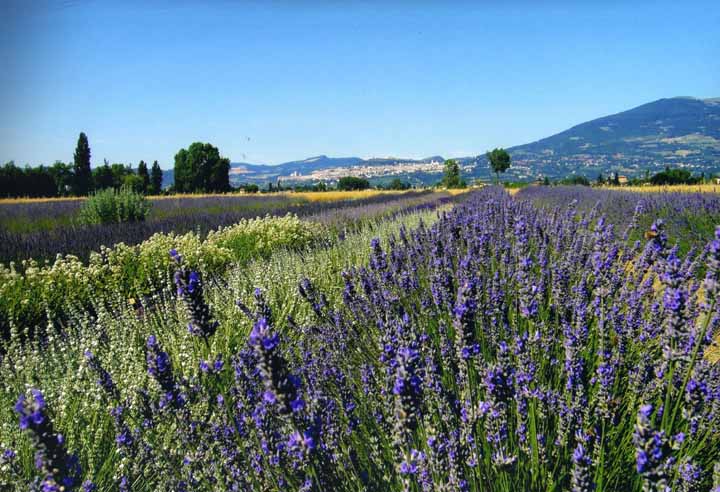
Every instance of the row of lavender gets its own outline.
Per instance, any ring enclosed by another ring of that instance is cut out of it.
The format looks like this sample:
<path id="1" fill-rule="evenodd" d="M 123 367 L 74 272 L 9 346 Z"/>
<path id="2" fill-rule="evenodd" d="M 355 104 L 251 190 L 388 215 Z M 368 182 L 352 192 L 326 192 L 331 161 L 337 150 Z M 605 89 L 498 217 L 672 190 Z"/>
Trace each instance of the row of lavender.
<path id="1" fill-rule="evenodd" d="M 297 288 L 314 313 L 312 322 L 277 319 L 260 290 L 251 303 L 238 302 L 238 315 L 252 319 L 252 330 L 237 350 L 214 352 L 215 347 L 231 347 L 209 304 L 200 276 L 184 267 L 177 251 L 176 296 L 186 307 L 189 331 L 196 339 L 194 372 L 181 371 L 179 361 L 188 354 L 169 353 L 165 348 L 176 333 L 154 333 L 145 340 L 142 361 L 127 362 L 145 367 L 144 386 L 128 385 L 106 370 L 102 342 L 95 353 L 85 352 L 86 365 L 93 370 L 112 417 L 106 429 L 95 434 L 111 441 L 107 455 L 92 460 L 52 426 L 52 402 L 46 403 L 39 388 L 20 396 L 16 406 L 20 424 L 35 451 L 36 471 L 22 467 L 13 448 L 4 452 L 5 470 L 16 469 L 20 476 L 38 475 L 34 486 L 46 490 L 116 487 L 122 490 L 458 490 L 487 491 L 546 490 L 601 491 L 720 490 L 720 368 L 702 357 L 719 326 L 720 237 L 682 259 L 669 243 L 661 221 L 654 224 L 646 242 L 626 245 L 634 224 L 618 230 L 601 217 L 569 207 L 547 213 L 527 201 L 511 199 L 500 190 L 489 189 L 444 215 L 433 226 L 404 231 L 385 248 L 373 240 L 370 264 L 344 272 L 342 302 L 335 304 L 307 280 Z"/>
<path id="2" fill-rule="evenodd" d="M 71 254 L 86 260 L 92 251 L 98 251 L 101 245 L 109 246 L 121 242 L 132 245 L 137 244 L 158 232 L 183 234 L 190 231 L 199 231 L 204 234 L 211 230 L 232 225 L 243 219 L 249 219 L 267 214 L 281 216 L 291 213 L 300 216 L 310 216 L 324 213 L 330 210 L 343 210 L 376 205 L 400 205 L 404 202 L 412 206 L 415 201 L 427 199 L 433 193 L 426 191 L 409 193 L 383 194 L 352 200 L 342 200 L 326 202 L 300 202 L 284 195 L 275 197 L 256 196 L 248 197 L 239 196 L 169 199 L 153 201 L 154 216 L 144 222 L 87 226 L 68 224 L 50 229 L 27 232 L 13 232 L 8 228 L 0 227 L 0 262 L 5 263 L 27 259 L 52 260 L 59 254 Z M 50 218 L 64 216 L 79 207 L 79 201 L 74 201 L 0 205 L 0 212 L 7 214 L 40 214 Z M 24 212 L 4 212 L 5 209 L 18 209 Z M 57 214 L 52 211 L 56 208 L 63 211 Z"/>
<path id="3" fill-rule="evenodd" d="M 720 221 L 720 195 L 716 193 L 658 192 L 635 192 L 612 189 L 591 188 L 580 186 L 530 186 L 520 191 L 516 197 L 532 201 L 535 205 L 551 208 L 572 203 L 580 210 L 588 211 L 593 208 L 609 221 L 618 226 L 628 225 L 632 220 L 640 220 L 641 227 L 630 239 L 639 238 L 656 217 L 665 220 L 666 229 L 672 240 L 678 240 L 683 251 L 695 246 L 703 244 Z"/>
<path id="4" fill-rule="evenodd" d="M 150 219 L 173 215 L 180 215 L 189 211 L 196 211 L 212 209 L 236 209 L 259 208 L 266 209 L 278 206 L 284 206 L 304 201 L 296 198 L 289 194 L 269 194 L 263 195 L 227 194 L 225 195 L 183 195 L 158 198 L 148 198 L 152 203 Z M 65 199 L 18 201 L 9 200 L 0 204 L 0 223 L 11 223 L 21 220 L 31 222 L 41 217 L 53 219 L 60 222 L 69 221 L 79 213 L 84 201 L 81 197 Z"/>

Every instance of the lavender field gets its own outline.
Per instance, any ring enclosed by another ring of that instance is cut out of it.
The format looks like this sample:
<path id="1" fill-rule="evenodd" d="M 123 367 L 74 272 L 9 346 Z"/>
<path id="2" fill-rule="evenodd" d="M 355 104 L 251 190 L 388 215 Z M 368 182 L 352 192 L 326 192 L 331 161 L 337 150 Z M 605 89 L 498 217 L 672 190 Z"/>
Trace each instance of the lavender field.
<path id="1" fill-rule="evenodd" d="M 301 491 L 720 491 L 720 368 L 717 342 L 720 320 L 720 199 L 714 194 L 637 194 L 580 187 L 534 187 L 511 196 L 498 187 L 416 201 L 380 200 L 249 223 L 253 237 L 231 228 L 189 237 L 168 234 L 137 246 L 121 257 L 109 251 L 91 261 L 2 272 L 3 286 L 0 374 L 0 490 L 154 491 L 276 490 Z"/>
<path id="2" fill-rule="evenodd" d="M 263 215 L 281 216 L 290 213 L 302 216 L 324 215 L 330 210 L 351 209 L 374 205 L 382 207 L 389 205 L 401 208 L 413 206 L 441 198 L 447 194 L 419 192 L 378 194 L 357 198 L 350 192 L 334 200 L 322 201 L 307 200 L 302 195 L 280 194 L 253 196 L 242 195 L 188 196 L 153 200 L 150 215 L 146 221 L 133 223 L 96 225 L 90 226 L 78 224 L 77 217 L 83 202 L 78 200 L 16 202 L 10 201 L 0 203 L 0 263 L 17 262 L 28 259 L 43 260 L 52 260 L 59 254 L 70 254 L 86 259 L 92 251 L 98 251 L 101 246 L 111 246 L 117 243 L 136 244 L 156 233 L 199 231 L 202 235 L 213 229 L 234 224 L 241 220 Z"/>

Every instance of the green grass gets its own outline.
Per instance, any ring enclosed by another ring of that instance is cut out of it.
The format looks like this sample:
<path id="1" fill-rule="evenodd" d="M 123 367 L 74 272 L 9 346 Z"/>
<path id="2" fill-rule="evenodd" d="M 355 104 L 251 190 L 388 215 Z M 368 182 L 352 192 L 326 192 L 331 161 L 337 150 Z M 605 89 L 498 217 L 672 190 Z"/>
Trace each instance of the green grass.
<path id="1" fill-rule="evenodd" d="M 5 228 L 9 233 L 23 234 L 44 231 L 49 231 L 56 228 L 71 227 L 77 223 L 76 215 L 70 215 L 56 218 L 42 217 L 35 218 L 21 217 L 6 218 L 0 221 L 0 227 Z"/>

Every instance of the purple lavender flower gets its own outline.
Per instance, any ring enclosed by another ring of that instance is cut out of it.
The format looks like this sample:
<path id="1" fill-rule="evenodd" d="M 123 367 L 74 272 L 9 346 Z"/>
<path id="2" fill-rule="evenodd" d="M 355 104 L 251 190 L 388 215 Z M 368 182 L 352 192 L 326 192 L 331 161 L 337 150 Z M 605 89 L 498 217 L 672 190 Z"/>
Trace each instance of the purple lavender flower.
<path id="1" fill-rule="evenodd" d="M 35 465 L 42 478 L 40 483 L 42 490 L 67 490 L 72 489 L 80 483 L 80 469 L 77 457 L 67 453 L 64 444 L 64 437 L 55 431 L 51 419 L 45 414 L 46 404 L 42 393 L 36 389 L 31 389 L 31 399 L 21 394 L 15 406 L 15 411 L 19 414 L 20 428 L 27 432 L 36 451 L 35 456 Z"/>
<path id="2" fill-rule="evenodd" d="M 87 349 L 84 353 L 88 366 L 98 377 L 97 384 L 103 388 L 110 396 L 116 400 L 119 399 L 119 392 L 109 372 L 103 368 L 100 362 L 94 354 Z"/>
<path id="3" fill-rule="evenodd" d="M 595 488 L 592 478 L 592 474 L 591 469 L 592 461 L 585 448 L 584 443 L 578 443 L 573 452 L 572 459 L 573 466 L 571 474 L 571 490 L 574 492 L 592 492 Z"/>
<path id="4" fill-rule="evenodd" d="M 674 488 L 682 492 L 700 492 L 702 489 L 702 473 L 700 467 L 688 460 L 680 464 L 679 469 L 679 477 L 678 482 Z"/>
<path id="5" fill-rule="evenodd" d="M 304 408 L 304 404 L 299 392 L 301 384 L 299 378 L 289 373 L 285 359 L 281 356 L 278 349 L 280 341 L 279 334 L 274 331 L 267 318 L 261 317 L 254 324 L 248 340 L 249 344 L 254 350 L 259 360 L 259 367 L 265 389 L 264 394 L 264 401 L 269 404 L 274 404 L 278 401 L 282 402 L 281 410 L 286 413 L 298 412 Z"/>
<path id="6" fill-rule="evenodd" d="M 423 388 L 418 366 L 420 361 L 419 353 L 416 349 L 408 347 L 401 347 L 397 352 L 394 382 L 392 392 L 399 400 L 399 405 L 397 411 L 397 415 L 402 425 L 407 425 L 411 430 L 416 427 L 420 413 L 422 401 Z"/>
<path id="7" fill-rule="evenodd" d="M 309 279 L 305 278 L 299 283 L 299 293 L 311 306 L 316 315 L 321 318 L 323 317 L 325 308 L 326 308 L 328 303 L 326 297 L 313 286 Z"/>
<path id="8" fill-rule="evenodd" d="M 315 442 L 313 438 L 310 433 L 306 432 L 301 433 L 295 430 L 291 435 L 288 442 L 288 447 L 292 450 L 298 450 L 309 451 L 315 448 Z"/>
<path id="9" fill-rule="evenodd" d="M 170 255 L 177 263 L 178 267 L 174 275 L 174 280 L 177 290 L 177 294 L 183 300 L 190 318 L 190 322 L 188 325 L 188 330 L 192 335 L 199 336 L 206 340 L 214 334 L 218 326 L 218 322 L 213 320 L 209 307 L 204 298 L 203 285 L 200 274 L 187 268 L 183 265 L 181 256 L 174 249 L 170 251 Z"/>
<path id="10" fill-rule="evenodd" d="M 643 477 L 643 490 L 662 492 L 669 490 L 668 477 L 668 470 L 672 460 L 670 446 L 664 431 L 655 430 L 651 421 L 653 409 L 651 405 L 647 404 L 640 407 L 638 414 L 633 440 L 636 450 L 636 464 L 637 472 Z"/>
<path id="11" fill-rule="evenodd" d="M 371 241 L 371 257 L 370 264 L 373 270 L 380 271 L 384 270 L 388 267 L 387 260 L 387 255 L 382 249 L 379 238 L 373 238 Z"/>
<path id="12" fill-rule="evenodd" d="M 175 390 L 175 382 L 173 374 L 171 361 L 169 355 L 163 351 L 155 335 L 151 335 L 148 339 L 146 345 L 146 355 L 147 371 L 160 385 L 165 392 L 171 392 Z"/>

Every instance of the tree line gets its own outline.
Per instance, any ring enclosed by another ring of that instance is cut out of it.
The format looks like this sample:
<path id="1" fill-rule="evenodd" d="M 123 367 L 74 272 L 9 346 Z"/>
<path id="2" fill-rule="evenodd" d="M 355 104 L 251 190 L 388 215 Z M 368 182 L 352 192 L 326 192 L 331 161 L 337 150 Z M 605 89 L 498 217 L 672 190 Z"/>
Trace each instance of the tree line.
<path id="1" fill-rule="evenodd" d="M 103 165 L 91 169 L 91 151 L 86 133 L 80 133 L 74 154 L 72 163 L 57 161 L 51 166 L 20 167 L 11 161 L 0 167 L 0 197 L 41 197 L 84 196 L 103 189 L 127 187 L 139 193 L 148 194 L 159 194 L 162 188 L 162 171 L 156 159 L 149 170 L 147 165 L 142 159 L 135 170 L 129 165 L 116 163 L 110 164 L 105 160 Z"/>
<path id="2" fill-rule="evenodd" d="M 83 132 L 79 135 L 72 163 L 57 161 L 51 166 L 20 167 L 11 161 L 0 167 L 0 197 L 40 197 L 85 196 L 99 190 L 125 188 L 141 194 L 160 194 L 163 190 L 163 172 L 156 159 L 150 167 L 141 159 L 136 169 L 127 164 L 117 163 L 110 164 L 106 159 L 101 166 L 91 167 L 91 151 L 87 135 Z M 223 192 L 230 191 L 229 175 L 230 163 L 228 158 L 221 157 L 217 148 L 208 143 L 195 142 L 186 149 L 181 149 L 175 156 L 174 162 L 175 184 L 167 191 L 188 193 L 199 192 Z"/>
<path id="3" fill-rule="evenodd" d="M 643 177 L 640 176 L 625 178 L 621 181 L 621 177 L 617 172 L 613 172 L 606 176 L 601 173 L 599 173 L 594 181 L 583 175 L 570 175 L 555 181 L 551 181 L 548 177 L 544 177 L 541 184 L 547 185 L 556 184 L 564 185 L 597 186 L 619 186 L 626 185 L 630 186 L 655 185 L 687 185 L 702 184 L 710 180 L 714 180 L 716 176 L 711 174 L 707 175 L 702 171 L 699 175 L 695 175 L 686 169 L 674 168 L 667 166 L 664 170 L 651 175 L 647 169 Z"/>
<path id="4" fill-rule="evenodd" d="M 118 163 L 110 164 L 106 159 L 101 166 L 91 167 L 91 150 L 87 136 L 83 131 L 79 136 L 71 165 L 57 160 L 52 166 L 20 167 L 11 161 L 0 168 L 0 197 L 38 197 L 83 196 L 105 189 L 129 189 L 140 194 L 160 194 L 163 190 L 163 173 L 156 159 L 149 170 L 147 162 L 141 160 L 136 169 L 129 165 Z M 230 159 L 221 156 L 218 148 L 208 143 L 194 142 L 186 149 L 180 149 L 174 157 L 174 183 L 166 192 L 195 193 L 227 192 L 232 190 L 229 179 Z M 465 188 L 467 183 L 461 178 L 460 167 L 454 159 L 445 162 L 444 176 L 438 185 L 447 188 Z M 504 149 L 496 149 L 486 154 L 492 170 L 498 175 L 510 166 L 510 157 Z M 347 176 L 338 179 L 337 190 L 362 190 L 372 187 L 366 178 Z M 396 178 L 380 188 L 395 190 L 404 190 L 411 188 L 411 184 Z M 257 185 L 250 184 L 240 188 L 251 193 L 260 191 Z M 328 189 L 325 182 L 311 186 L 313 190 L 324 191 Z M 279 191 L 283 188 L 279 182 L 274 187 L 271 182 L 268 186 L 268 192 Z"/>

